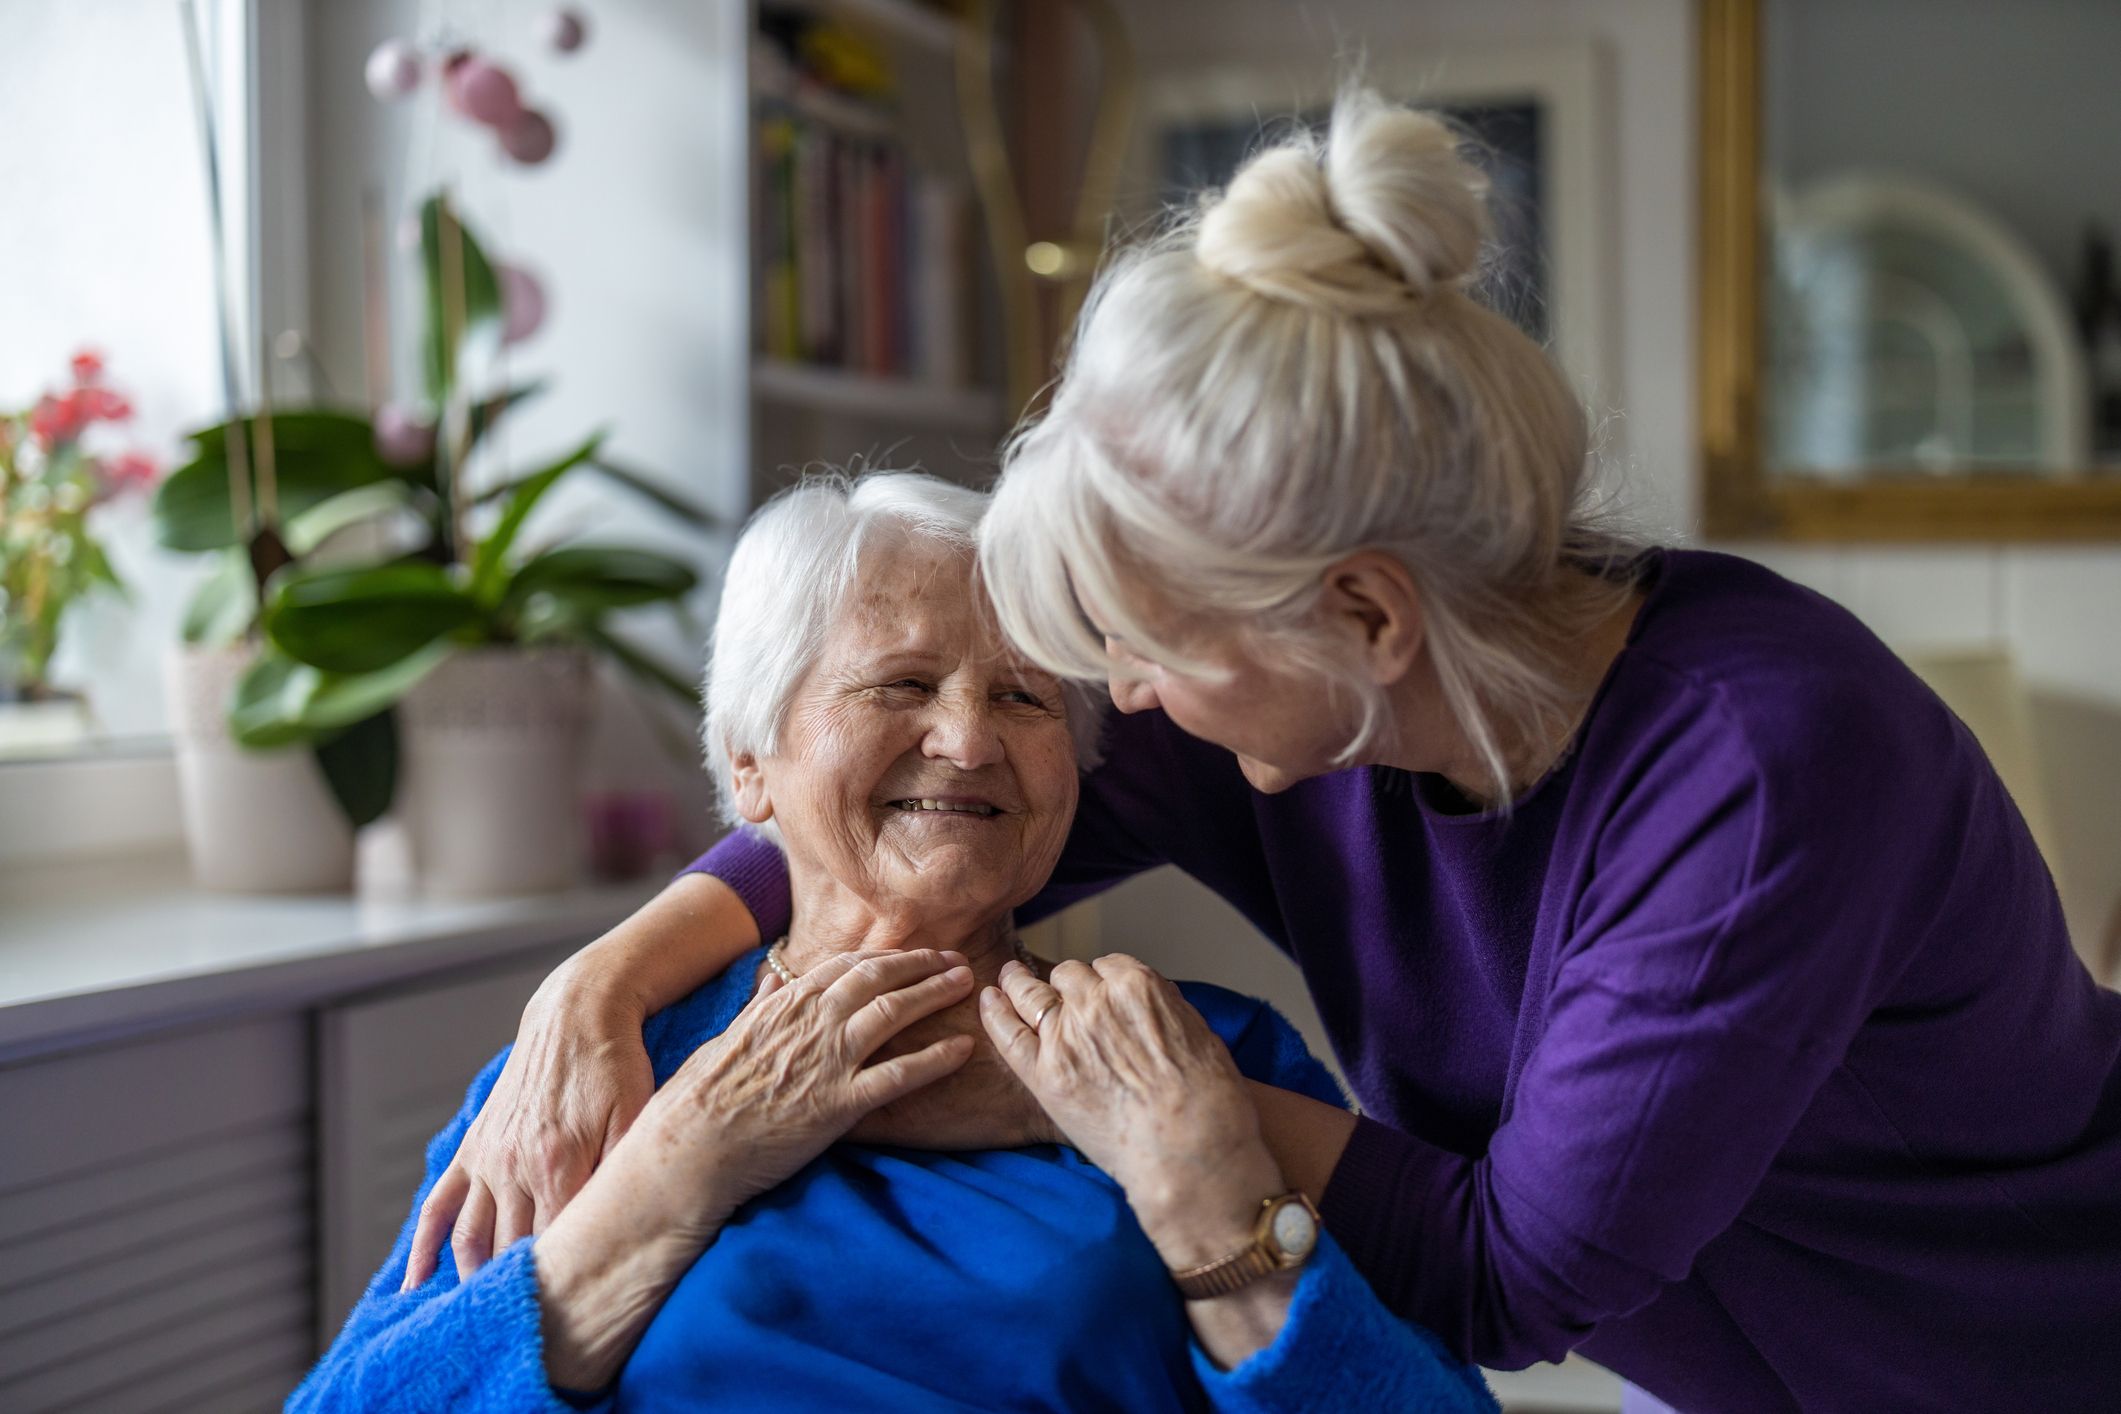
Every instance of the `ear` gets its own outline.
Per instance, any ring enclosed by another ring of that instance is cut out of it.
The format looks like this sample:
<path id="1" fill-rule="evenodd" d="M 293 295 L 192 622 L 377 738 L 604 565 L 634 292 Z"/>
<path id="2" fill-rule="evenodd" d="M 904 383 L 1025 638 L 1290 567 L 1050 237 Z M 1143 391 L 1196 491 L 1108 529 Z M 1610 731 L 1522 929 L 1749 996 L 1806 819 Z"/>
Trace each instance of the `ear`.
<path id="1" fill-rule="evenodd" d="M 730 759 L 735 801 L 739 813 L 752 824 L 763 824 L 773 816 L 773 807 L 763 772 L 754 754 L 731 752 Z"/>
<path id="2" fill-rule="evenodd" d="M 1419 588 L 1404 564 L 1395 557 L 1379 551 L 1360 551 L 1337 562 L 1324 572 L 1321 609 L 1327 628 L 1348 644 L 1376 684 L 1388 686 L 1406 675 L 1419 659 L 1426 635 Z"/>

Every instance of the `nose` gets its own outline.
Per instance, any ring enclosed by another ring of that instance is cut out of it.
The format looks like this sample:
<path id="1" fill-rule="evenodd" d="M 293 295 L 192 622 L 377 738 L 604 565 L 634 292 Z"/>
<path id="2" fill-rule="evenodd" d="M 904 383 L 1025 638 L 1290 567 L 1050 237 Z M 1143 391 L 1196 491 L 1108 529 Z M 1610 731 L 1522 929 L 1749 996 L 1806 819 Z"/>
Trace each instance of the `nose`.
<path id="1" fill-rule="evenodd" d="M 932 708 L 932 719 L 923 743 L 923 754 L 931 759 L 941 759 L 962 770 L 972 771 L 1004 760 L 1002 740 L 988 703 L 982 698 L 965 695 L 949 698 L 939 697 Z"/>

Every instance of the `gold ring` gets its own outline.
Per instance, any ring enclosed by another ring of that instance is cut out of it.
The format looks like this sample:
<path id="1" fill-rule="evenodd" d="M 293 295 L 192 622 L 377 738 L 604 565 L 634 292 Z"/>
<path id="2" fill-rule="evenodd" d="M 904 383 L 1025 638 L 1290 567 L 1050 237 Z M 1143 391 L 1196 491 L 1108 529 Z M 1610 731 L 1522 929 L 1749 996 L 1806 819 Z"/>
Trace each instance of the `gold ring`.
<path id="1" fill-rule="evenodd" d="M 1039 1031 L 1043 1022 L 1050 1013 L 1054 1009 L 1060 1004 L 1060 998 L 1055 998 L 1047 1003 L 1040 1011 L 1031 1024 L 1033 1031 Z"/>

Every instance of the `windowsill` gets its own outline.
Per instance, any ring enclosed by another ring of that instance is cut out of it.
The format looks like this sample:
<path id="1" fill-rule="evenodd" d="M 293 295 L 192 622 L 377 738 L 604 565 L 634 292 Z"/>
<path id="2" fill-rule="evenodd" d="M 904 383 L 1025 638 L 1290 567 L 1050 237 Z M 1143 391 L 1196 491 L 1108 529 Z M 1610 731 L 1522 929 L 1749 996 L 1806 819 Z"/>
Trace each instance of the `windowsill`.
<path id="1" fill-rule="evenodd" d="M 194 886 L 181 853 L 158 852 L 64 861 L 0 873 L 0 1064 L 133 1032 L 266 1009 L 304 1007 L 327 997 L 400 983 L 419 976 L 538 950 L 585 943 L 623 919 L 663 885 L 660 876 L 618 884 L 588 885 L 558 893 L 485 900 L 426 899 L 399 894 L 270 896 L 211 893 Z"/>

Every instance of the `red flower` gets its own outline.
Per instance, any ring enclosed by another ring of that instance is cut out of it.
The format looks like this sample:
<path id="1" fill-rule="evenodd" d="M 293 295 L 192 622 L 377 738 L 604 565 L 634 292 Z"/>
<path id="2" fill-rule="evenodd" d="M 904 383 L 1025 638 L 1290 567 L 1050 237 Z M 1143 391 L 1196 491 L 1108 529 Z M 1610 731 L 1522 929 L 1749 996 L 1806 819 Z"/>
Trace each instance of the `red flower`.
<path id="1" fill-rule="evenodd" d="M 31 435 L 46 452 L 76 439 L 86 424 L 79 398 L 72 393 L 59 397 L 48 394 L 40 398 L 32 412 L 30 425 Z"/>
<path id="2" fill-rule="evenodd" d="M 74 355 L 71 361 L 72 370 L 77 383 L 86 384 L 96 381 L 103 373 L 104 363 L 101 354 L 89 349 L 84 349 Z"/>
<path id="3" fill-rule="evenodd" d="M 144 490 L 152 486 L 159 476 L 159 467 L 151 457 L 139 452 L 127 452 L 100 462 L 99 468 L 107 493 L 114 495 L 137 489 Z"/>
<path id="4" fill-rule="evenodd" d="M 82 407 L 84 424 L 96 421 L 125 422 L 133 416 L 134 409 L 125 397 L 109 389 L 101 387 L 83 387 L 72 395 Z"/>

